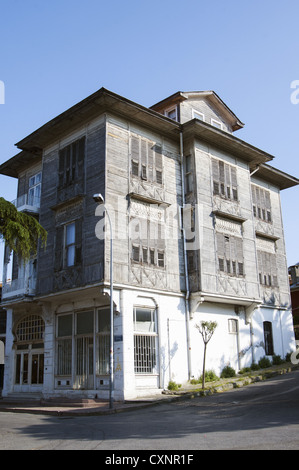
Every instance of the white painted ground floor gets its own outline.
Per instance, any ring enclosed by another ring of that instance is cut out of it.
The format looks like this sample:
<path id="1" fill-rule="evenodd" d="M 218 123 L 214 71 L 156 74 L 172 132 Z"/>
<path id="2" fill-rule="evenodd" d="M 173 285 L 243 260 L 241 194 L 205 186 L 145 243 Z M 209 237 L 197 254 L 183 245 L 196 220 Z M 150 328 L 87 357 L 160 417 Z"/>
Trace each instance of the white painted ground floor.
<path id="1" fill-rule="evenodd" d="M 131 288 L 114 288 L 114 400 L 120 400 L 133 398 L 155 392 L 159 393 L 168 386 L 170 380 L 185 384 L 191 376 L 197 378 L 201 375 L 203 356 L 203 340 L 195 325 L 204 320 L 217 321 L 217 327 L 207 349 L 206 370 L 213 370 L 219 376 L 224 366 L 229 365 L 237 371 L 258 361 L 263 356 L 271 357 L 274 353 L 284 358 L 287 353 L 296 350 L 291 310 L 262 306 L 256 308 L 240 307 L 224 303 L 207 301 L 199 302 L 187 321 L 184 296 Z M 80 397 L 109 398 L 110 313 L 108 292 L 96 288 L 90 288 L 85 290 L 69 292 L 37 300 L 16 303 L 7 308 L 7 326 L 5 350 L 5 370 L 2 396 L 6 397 L 12 394 L 39 393 L 45 398 L 62 396 L 71 398 Z"/>

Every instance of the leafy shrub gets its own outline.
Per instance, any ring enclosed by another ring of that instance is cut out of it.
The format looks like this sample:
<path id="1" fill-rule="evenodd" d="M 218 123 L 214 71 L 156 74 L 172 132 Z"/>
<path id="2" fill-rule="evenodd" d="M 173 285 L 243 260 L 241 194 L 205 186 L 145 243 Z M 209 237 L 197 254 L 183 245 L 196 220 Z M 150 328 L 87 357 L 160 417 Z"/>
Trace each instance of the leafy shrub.
<path id="1" fill-rule="evenodd" d="M 253 362 L 250 367 L 251 370 L 259 370 L 260 368 L 261 367 L 257 364 Z"/>
<path id="2" fill-rule="evenodd" d="M 212 382 L 218 380 L 219 380 L 219 378 L 215 373 L 213 370 L 210 370 L 205 372 L 205 381 L 208 382 Z M 202 374 L 199 380 L 202 382 Z"/>
<path id="3" fill-rule="evenodd" d="M 236 373 L 234 369 L 230 366 L 225 366 L 222 370 L 220 377 L 222 378 L 226 378 L 235 377 L 236 375 Z"/>
<path id="4" fill-rule="evenodd" d="M 205 371 L 205 382 L 211 382 L 219 380 L 219 378 L 215 373 L 213 370 L 207 370 L 209 371 Z M 202 375 L 197 379 L 194 378 L 190 380 L 191 385 L 192 384 L 198 384 L 202 383 Z"/>
<path id="5" fill-rule="evenodd" d="M 258 364 L 262 369 L 265 368 L 271 367 L 272 363 L 271 363 L 270 359 L 265 356 L 263 357 L 259 360 Z"/>
<path id="6" fill-rule="evenodd" d="M 239 374 L 245 374 L 250 372 L 251 370 L 251 368 L 249 367 L 246 367 L 242 368 L 239 372 Z"/>
<path id="7" fill-rule="evenodd" d="M 272 361 L 273 365 L 279 365 L 283 363 L 284 361 L 281 357 L 280 355 L 273 355 Z"/>
<path id="8" fill-rule="evenodd" d="M 286 362 L 291 362 L 291 358 L 292 352 L 290 352 L 286 354 L 285 359 Z"/>
<path id="9" fill-rule="evenodd" d="M 168 391 L 169 390 L 177 391 L 181 386 L 181 384 L 178 384 L 174 381 L 169 381 L 168 387 Z"/>

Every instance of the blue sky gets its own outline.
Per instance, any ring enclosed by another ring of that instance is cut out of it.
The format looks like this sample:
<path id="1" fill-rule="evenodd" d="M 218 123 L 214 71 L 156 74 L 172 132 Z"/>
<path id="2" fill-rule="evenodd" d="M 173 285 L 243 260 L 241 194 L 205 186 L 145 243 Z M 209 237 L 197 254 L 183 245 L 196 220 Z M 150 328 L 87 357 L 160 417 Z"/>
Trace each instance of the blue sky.
<path id="1" fill-rule="evenodd" d="M 5 103 L 0 105 L 0 164 L 18 152 L 14 144 L 52 118 L 103 86 L 108 89 L 145 106 L 149 106 L 178 91 L 214 90 L 245 124 L 245 128 L 235 133 L 238 137 L 276 157 L 272 165 L 299 178 L 298 138 L 299 134 L 299 104 L 291 103 L 291 82 L 299 79 L 299 0 L 268 0 L 256 1 L 216 0 L 212 3 L 200 0 L 153 0 L 149 1 L 123 0 L 79 0 L 0 0 L 0 80 L 5 84 Z M 282 204 L 288 264 L 299 262 L 298 237 L 298 186 L 282 192 Z M 0 175 L 1 195 L 10 201 L 16 196 L 16 180 Z"/>

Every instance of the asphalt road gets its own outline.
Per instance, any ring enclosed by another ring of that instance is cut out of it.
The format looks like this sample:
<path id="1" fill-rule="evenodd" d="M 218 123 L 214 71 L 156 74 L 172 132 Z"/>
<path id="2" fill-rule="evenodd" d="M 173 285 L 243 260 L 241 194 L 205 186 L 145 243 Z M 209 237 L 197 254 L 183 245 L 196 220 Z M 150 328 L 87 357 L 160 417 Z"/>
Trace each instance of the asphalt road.
<path id="1" fill-rule="evenodd" d="M 138 451 L 151 450 L 156 455 L 168 450 L 179 452 L 187 449 L 188 451 L 225 449 L 234 450 L 299 450 L 299 370 L 276 378 L 231 391 L 206 397 L 182 400 L 173 403 L 161 404 L 143 409 L 102 416 L 57 417 L 5 412 L 0 413 L 0 450 L 89 450 L 116 451 L 121 450 L 134 451 L 134 455 L 138 455 Z M 135 468 L 134 461 L 128 463 Z"/>

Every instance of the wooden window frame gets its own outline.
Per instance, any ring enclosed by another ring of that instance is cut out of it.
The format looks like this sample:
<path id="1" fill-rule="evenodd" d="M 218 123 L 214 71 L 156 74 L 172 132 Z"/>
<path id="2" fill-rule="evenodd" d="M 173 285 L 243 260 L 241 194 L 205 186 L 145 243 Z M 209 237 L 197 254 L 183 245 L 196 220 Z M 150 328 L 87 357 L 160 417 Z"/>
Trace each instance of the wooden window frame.
<path id="1" fill-rule="evenodd" d="M 213 157 L 212 160 L 212 171 L 213 193 L 214 196 L 218 196 L 224 199 L 229 200 L 233 202 L 238 202 L 238 190 L 237 171 L 237 167 L 235 166 Z"/>
<path id="2" fill-rule="evenodd" d="M 270 191 L 259 186 L 254 184 L 251 185 L 253 209 L 253 214 L 255 218 L 271 224 L 273 223 L 272 218 L 271 202 L 271 198 Z"/>
<path id="3" fill-rule="evenodd" d="M 130 148 L 131 170 L 130 170 L 132 178 L 138 178 L 141 180 L 156 184 L 160 186 L 163 185 L 163 178 L 164 174 L 163 167 L 163 162 L 162 147 L 143 137 L 132 134 L 130 138 Z"/>
<path id="4" fill-rule="evenodd" d="M 217 252 L 218 267 L 218 271 L 225 274 L 229 276 L 236 277 L 240 278 L 245 276 L 244 267 L 243 244 L 243 240 L 242 238 L 220 232 L 216 232 Z"/>

